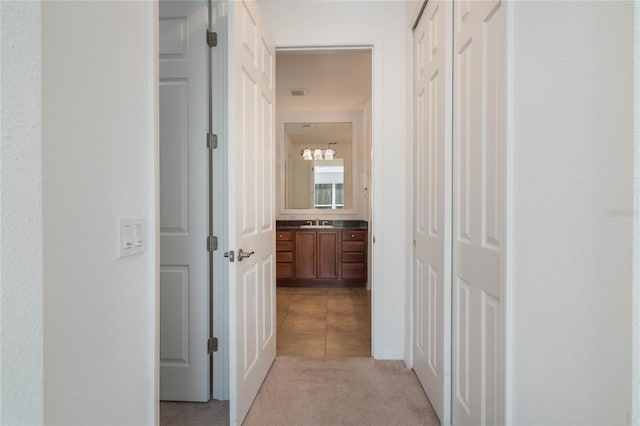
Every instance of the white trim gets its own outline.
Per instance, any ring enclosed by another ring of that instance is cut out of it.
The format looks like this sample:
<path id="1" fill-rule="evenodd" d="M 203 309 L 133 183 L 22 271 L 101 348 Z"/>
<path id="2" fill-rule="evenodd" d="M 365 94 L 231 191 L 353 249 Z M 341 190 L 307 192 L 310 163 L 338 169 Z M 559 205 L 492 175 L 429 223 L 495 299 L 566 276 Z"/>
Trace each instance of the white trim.
<path id="1" fill-rule="evenodd" d="M 634 4 L 634 89 L 634 158 L 633 187 L 634 194 L 633 199 L 633 252 L 632 259 L 633 265 L 632 282 L 632 393 L 631 418 L 629 424 L 640 425 L 640 1 L 636 0 Z"/>
<path id="2" fill-rule="evenodd" d="M 159 423 L 159 360 L 160 354 L 159 279 L 160 252 L 159 237 L 159 113 L 159 7 L 157 2 L 149 2 L 147 6 L 147 82 L 148 142 L 148 186 L 153 191 L 149 194 L 148 205 L 148 221 L 149 279 L 148 283 L 151 295 L 149 312 L 150 320 L 149 352 L 153 354 L 153 358 L 149 364 L 149 377 L 153 377 L 152 392 L 152 400 L 149 407 L 150 413 L 149 417 L 155 425 Z"/>
<path id="3" fill-rule="evenodd" d="M 515 31 L 513 15 L 516 2 L 504 1 L 505 11 L 504 15 L 505 63 L 506 88 L 505 93 L 505 197 L 505 245 L 504 249 L 503 318 L 503 370 L 504 374 L 503 383 L 503 424 L 513 424 L 513 314 L 513 283 L 514 271 L 512 247 L 514 247 L 514 228 L 513 224 L 514 212 L 513 202 L 514 198 L 514 152 L 515 142 L 514 138 L 515 132 L 514 69 L 514 41 Z"/>
<path id="4" fill-rule="evenodd" d="M 228 299 L 229 265 L 222 253 L 228 249 L 228 193 L 226 189 L 228 184 L 227 143 L 227 127 L 228 111 L 226 107 L 227 103 L 227 43 L 221 43 L 212 51 L 211 62 L 213 78 L 212 121 L 212 132 L 218 136 L 218 149 L 214 150 L 213 158 L 213 232 L 219 239 L 219 249 L 213 253 L 213 323 L 211 327 L 214 336 L 218 338 L 218 343 L 220 350 L 213 355 L 213 383 L 212 398 L 219 400 L 229 400 L 229 310 Z M 227 4 L 223 1 L 212 1 L 211 8 L 212 21 L 210 25 L 213 30 L 224 36 L 227 32 Z"/>
<path id="5" fill-rule="evenodd" d="M 513 250 L 514 232 L 513 219 L 514 211 L 513 207 L 514 193 L 514 160 L 513 156 L 515 143 L 514 138 L 515 133 L 514 68 L 514 39 L 516 31 L 513 16 L 516 3 L 504 0 L 503 4 L 505 8 L 504 19 L 504 33 L 506 69 L 505 106 L 505 160 L 506 164 L 505 175 L 505 236 L 504 259 L 504 290 L 502 306 L 503 324 L 503 331 L 504 335 L 503 342 L 503 369 L 504 373 L 503 386 L 503 424 L 513 424 L 513 309 L 513 281 L 514 273 Z"/>
<path id="6" fill-rule="evenodd" d="M 414 360 L 413 357 L 413 340 L 414 296 L 413 292 L 414 272 L 415 248 L 413 244 L 413 231 L 415 228 L 415 218 L 413 214 L 415 208 L 414 185 L 414 161 L 407 161 L 407 186 L 408 194 L 407 201 L 408 209 L 407 228 L 406 232 L 409 237 L 408 241 L 408 255 L 406 259 L 406 267 L 407 275 L 405 305 L 405 319 L 406 323 L 405 340 L 405 355 L 404 360 L 408 368 L 413 369 Z M 410 17 L 407 30 L 407 45 L 412 47 L 408 49 L 407 60 L 407 73 L 406 78 L 408 87 L 407 106 L 407 140 L 409 144 L 407 151 L 409 158 L 415 158 L 414 123 L 414 110 L 413 106 L 414 86 L 414 70 L 413 27 L 421 8 L 419 6 Z"/>
<path id="7" fill-rule="evenodd" d="M 370 234 L 369 232 L 372 264 L 371 270 L 372 274 L 369 280 L 372 293 L 372 357 L 378 359 L 402 359 L 402 353 L 398 356 L 383 354 L 383 330 L 384 318 L 383 285 L 382 279 L 383 275 L 384 258 L 381 246 L 373 242 L 377 238 L 379 243 L 384 242 L 384 233 L 382 208 L 383 204 L 382 187 L 381 182 L 382 178 L 383 140 L 382 117 L 383 82 L 383 44 L 382 37 L 378 37 L 373 43 L 372 54 L 372 87 L 371 110 L 371 149 L 372 153 L 371 176 L 371 203 Z"/>

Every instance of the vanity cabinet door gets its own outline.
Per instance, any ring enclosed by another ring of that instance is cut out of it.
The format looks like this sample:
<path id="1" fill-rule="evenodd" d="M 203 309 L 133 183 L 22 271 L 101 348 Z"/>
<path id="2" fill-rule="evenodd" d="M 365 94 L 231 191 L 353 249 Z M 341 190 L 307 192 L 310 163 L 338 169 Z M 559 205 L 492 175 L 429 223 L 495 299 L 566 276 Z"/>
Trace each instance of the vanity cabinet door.
<path id="1" fill-rule="evenodd" d="M 295 234 L 296 266 L 295 270 L 297 278 L 311 279 L 316 278 L 316 239 L 317 233 L 314 231 L 296 231 Z"/>
<path id="2" fill-rule="evenodd" d="M 338 255 L 339 231 L 319 231 L 317 234 L 317 248 L 318 252 L 317 265 L 317 278 L 322 279 L 337 279 L 339 274 L 339 260 Z"/>

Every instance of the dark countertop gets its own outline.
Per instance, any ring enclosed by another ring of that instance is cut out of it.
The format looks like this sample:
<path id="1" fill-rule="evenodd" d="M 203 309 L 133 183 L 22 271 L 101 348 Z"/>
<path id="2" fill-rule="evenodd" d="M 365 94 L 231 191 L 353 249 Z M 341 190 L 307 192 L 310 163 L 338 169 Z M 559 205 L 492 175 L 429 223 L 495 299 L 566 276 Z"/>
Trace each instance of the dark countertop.
<path id="1" fill-rule="evenodd" d="M 328 228 L 325 230 L 337 229 L 335 230 L 346 229 L 360 229 L 364 230 L 368 229 L 368 222 L 363 220 L 320 220 L 321 225 L 324 222 L 328 222 L 328 224 L 333 225 L 333 228 Z M 276 220 L 276 229 L 301 229 L 300 226 L 308 224 L 309 220 Z M 315 220 L 312 221 L 315 223 Z"/>

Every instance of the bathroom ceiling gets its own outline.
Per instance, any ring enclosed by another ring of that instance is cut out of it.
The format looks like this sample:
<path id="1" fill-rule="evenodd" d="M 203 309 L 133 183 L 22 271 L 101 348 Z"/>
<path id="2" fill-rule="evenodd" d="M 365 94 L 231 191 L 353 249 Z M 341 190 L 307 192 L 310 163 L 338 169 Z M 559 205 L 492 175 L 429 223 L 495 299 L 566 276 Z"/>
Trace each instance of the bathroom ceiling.
<path id="1" fill-rule="evenodd" d="M 278 110 L 301 111 L 335 111 L 358 110 L 362 109 L 364 102 L 371 97 L 371 50 L 314 50 L 312 51 L 278 51 L 276 57 L 276 101 Z M 306 96 L 294 96 L 290 93 L 292 89 L 306 89 Z"/>
<path id="2" fill-rule="evenodd" d="M 352 123 L 285 123 L 285 133 L 289 139 L 290 143 L 298 145 L 307 145 L 312 147 L 318 145 L 325 145 L 329 142 L 339 144 L 352 144 Z"/>

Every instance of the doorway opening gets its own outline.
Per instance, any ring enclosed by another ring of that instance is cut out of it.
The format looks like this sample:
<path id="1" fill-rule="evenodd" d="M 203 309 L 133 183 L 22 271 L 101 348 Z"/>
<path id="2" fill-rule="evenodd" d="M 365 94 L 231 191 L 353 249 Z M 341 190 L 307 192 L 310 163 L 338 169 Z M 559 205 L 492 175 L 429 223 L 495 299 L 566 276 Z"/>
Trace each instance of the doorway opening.
<path id="1" fill-rule="evenodd" d="M 371 202 L 369 197 L 371 182 L 372 53 L 370 48 L 342 48 L 308 49 L 277 49 L 276 60 L 276 198 L 277 355 L 327 357 L 371 356 L 371 287 L 369 283 L 371 243 Z"/>

